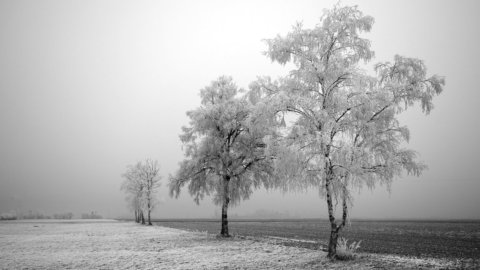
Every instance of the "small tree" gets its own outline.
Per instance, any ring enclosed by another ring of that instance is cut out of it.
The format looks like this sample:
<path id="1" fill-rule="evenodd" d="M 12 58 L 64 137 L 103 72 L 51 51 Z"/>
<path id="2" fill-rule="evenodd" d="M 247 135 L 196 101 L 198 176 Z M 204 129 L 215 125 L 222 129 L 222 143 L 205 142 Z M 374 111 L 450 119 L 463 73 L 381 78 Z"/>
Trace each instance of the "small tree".
<path id="1" fill-rule="evenodd" d="M 152 225 L 151 220 L 151 213 L 156 203 L 155 197 L 154 196 L 160 184 L 161 178 L 159 174 L 159 169 L 158 162 L 147 159 L 144 163 L 138 162 L 134 165 L 129 165 L 126 172 L 121 176 L 125 179 L 121 188 L 128 194 L 126 199 L 130 202 L 130 206 L 134 211 L 136 223 L 146 224 L 144 212 L 147 211 L 147 217 L 148 225 Z"/>
<path id="2" fill-rule="evenodd" d="M 145 200 L 145 205 L 147 213 L 148 225 L 152 225 L 151 220 L 151 212 L 156 204 L 155 196 L 154 196 L 157 190 L 160 186 L 160 182 L 161 178 L 159 174 L 159 169 L 158 162 L 153 160 L 147 159 L 144 164 L 139 165 L 140 171 L 140 177 L 144 183 L 144 195 L 143 199 Z"/>
<path id="3" fill-rule="evenodd" d="M 281 63 L 293 62 L 296 67 L 289 76 L 272 83 L 269 79 L 261 79 L 255 83 L 255 91 L 267 95 L 273 111 L 294 114 L 295 119 L 277 152 L 276 171 L 285 181 L 286 187 L 318 187 L 326 199 L 331 230 L 327 257 L 335 258 L 338 235 L 346 222 L 351 188 L 366 185 L 372 189 L 378 182 L 389 186 L 393 179 L 404 171 L 417 176 L 427 167 L 416 160 L 416 152 L 402 147 L 409 138 L 408 128 L 400 125 L 397 119 L 398 114 L 419 101 L 424 112 L 429 113 L 433 107 L 432 98 L 442 92 L 444 79 L 437 76 L 427 77 L 425 66 L 421 60 L 396 56 L 393 63 L 380 63 L 375 66 L 376 76 L 370 76 L 360 69 L 358 62 L 369 62 L 374 54 L 370 47 L 370 41 L 359 36 L 361 32 L 370 30 L 374 20 L 369 16 L 365 16 L 355 7 L 336 7 L 322 15 L 319 25 L 312 29 L 305 29 L 299 23 L 284 37 L 278 36 L 267 41 L 269 48 L 266 54 L 274 61 Z M 342 218 L 338 223 L 335 217 L 334 200 L 341 200 Z"/>
<path id="4" fill-rule="evenodd" d="M 228 237 L 228 207 L 250 197 L 253 189 L 263 186 L 269 188 L 271 184 L 269 177 L 272 171 L 271 158 L 265 152 L 266 145 L 264 140 L 269 133 L 270 125 L 266 125 L 267 119 L 263 117 L 256 117 L 260 114 L 253 110 L 254 106 L 245 96 L 237 97 L 239 90 L 230 77 L 221 77 L 209 86 L 201 90 L 201 107 L 187 113 L 190 119 L 190 127 L 183 127 L 183 133 L 180 137 L 184 145 L 186 159 L 180 163 L 180 168 L 174 176 L 170 176 L 170 195 L 179 197 L 181 187 L 188 184 L 188 189 L 197 204 L 206 195 L 213 194 L 214 203 L 221 206 L 222 211 L 221 224 L 221 236 Z"/>
<path id="5" fill-rule="evenodd" d="M 145 185 L 145 183 L 140 179 L 139 175 L 140 167 L 140 163 L 133 165 L 127 165 L 127 171 L 121 176 L 124 178 L 124 182 L 122 184 L 121 189 L 127 193 L 127 200 L 130 206 L 134 210 L 135 218 L 135 222 L 145 224 L 143 216 L 143 196 Z"/>

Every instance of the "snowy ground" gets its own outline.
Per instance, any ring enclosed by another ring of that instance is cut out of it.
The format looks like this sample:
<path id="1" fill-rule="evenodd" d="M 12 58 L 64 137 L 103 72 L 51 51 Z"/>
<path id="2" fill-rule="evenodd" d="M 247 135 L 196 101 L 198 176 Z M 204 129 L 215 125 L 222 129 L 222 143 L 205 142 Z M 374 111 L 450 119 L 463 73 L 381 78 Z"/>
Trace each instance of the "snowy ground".
<path id="1" fill-rule="evenodd" d="M 383 269 L 402 269 L 409 268 L 436 269 L 472 267 L 475 265 L 459 265 L 454 262 L 435 259 L 423 259 L 363 254 L 357 260 L 348 262 L 332 262 L 327 259 L 325 252 L 277 244 L 278 239 L 258 238 L 243 238 L 221 239 L 205 232 L 191 232 L 156 226 L 143 226 L 129 222 L 105 221 L 101 222 L 83 221 L 49 221 L 45 222 L 31 221 L 0 222 L 0 269 L 7 269 Z"/>

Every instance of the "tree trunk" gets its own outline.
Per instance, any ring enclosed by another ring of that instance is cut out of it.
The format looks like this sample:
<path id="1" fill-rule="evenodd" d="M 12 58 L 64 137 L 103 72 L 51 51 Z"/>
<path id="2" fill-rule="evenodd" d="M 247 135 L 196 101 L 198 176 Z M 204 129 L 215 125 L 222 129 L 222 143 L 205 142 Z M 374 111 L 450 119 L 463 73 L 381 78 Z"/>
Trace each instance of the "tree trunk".
<path id="1" fill-rule="evenodd" d="M 229 237 L 228 224 L 228 218 L 227 214 L 229 201 L 230 201 L 229 196 L 229 188 L 228 188 L 230 177 L 228 176 L 224 176 L 223 183 L 224 187 L 224 191 L 223 196 L 224 197 L 222 207 L 222 216 L 221 235 L 223 237 Z"/>
<path id="2" fill-rule="evenodd" d="M 338 233 L 337 226 L 334 215 L 333 205 L 332 198 L 332 193 L 330 185 L 332 180 L 333 180 L 333 172 L 331 171 L 331 167 L 328 166 L 326 177 L 325 185 L 326 193 L 327 205 L 328 209 L 329 219 L 331 227 L 331 231 L 330 236 L 328 247 L 328 253 L 327 257 L 331 259 L 334 259 L 336 255 L 336 249 L 338 237 Z"/>
<path id="3" fill-rule="evenodd" d="M 329 215 L 329 218 L 331 226 L 331 230 L 328 248 L 328 252 L 327 257 L 331 259 L 336 259 L 336 249 L 338 240 L 338 236 L 341 229 L 345 226 L 348 212 L 347 195 L 347 182 L 344 183 L 342 189 L 342 211 L 343 211 L 341 223 L 337 225 L 334 215 L 333 207 L 330 184 L 331 184 L 333 174 L 329 173 L 331 174 L 327 175 L 325 187 L 326 187 L 327 199 L 327 203 Z"/>
<path id="4" fill-rule="evenodd" d="M 148 202 L 148 211 L 147 209 L 148 213 L 148 225 L 152 225 L 151 220 L 151 212 L 150 203 L 150 199 Z"/>
<path id="5" fill-rule="evenodd" d="M 338 230 L 335 228 L 334 230 L 332 227 L 329 240 L 328 251 L 327 257 L 331 259 L 335 259 L 336 255 L 336 251 L 338 236 Z"/>
<path id="6" fill-rule="evenodd" d="M 136 209 L 135 209 L 134 213 L 135 217 L 135 222 L 138 223 L 138 213 Z"/>
<path id="7" fill-rule="evenodd" d="M 143 212 L 144 211 L 140 211 L 141 220 L 141 224 L 144 225 L 145 225 L 145 220 Z"/>

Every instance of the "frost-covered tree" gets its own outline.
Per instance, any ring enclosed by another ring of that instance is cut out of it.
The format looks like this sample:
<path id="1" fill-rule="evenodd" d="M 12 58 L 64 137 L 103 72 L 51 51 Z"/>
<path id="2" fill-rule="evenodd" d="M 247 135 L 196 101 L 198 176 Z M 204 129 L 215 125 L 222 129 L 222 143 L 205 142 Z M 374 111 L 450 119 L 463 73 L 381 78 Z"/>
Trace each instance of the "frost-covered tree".
<path id="1" fill-rule="evenodd" d="M 170 195 L 178 197 L 182 186 L 188 185 L 188 189 L 197 204 L 207 195 L 212 195 L 214 203 L 221 206 L 222 211 L 221 224 L 221 236 L 229 237 L 227 212 L 229 207 L 241 201 L 249 198 L 255 188 L 264 187 L 271 187 L 272 158 L 265 153 L 265 140 L 272 126 L 270 120 L 254 110 L 254 106 L 251 102 L 254 98 L 249 99 L 244 96 L 239 96 L 240 91 L 230 77 L 222 76 L 200 91 L 201 101 L 201 107 L 187 113 L 191 124 L 187 127 L 183 127 L 183 133 L 180 138 L 184 145 L 186 159 L 180 163 L 180 168 L 174 176 L 170 176 Z"/>
<path id="2" fill-rule="evenodd" d="M 156 192 L 160 186 L 161 177 L 159 174 L 159 167 L 158 162 L 148 159 L 144 163 L 140 163 L 140 170 L 139 175 L 140 173 L 140 178 L 144 184 L 144 192 L 143 196 L 145 209 L 147 212 L 147 219 L 148 225 L 152 225 L 151 220 L 151 212 L 154 208 L 157 203 L 155 196 Z"/>
<path id="3" fill-rule="evenodd" d="M 418 59 L 395 56 L 393 62 L 375 64 L 375 75 L 369 75 L 358 66 L 360 62 L 369 62 L 374 56 L 369 40 L 362 38 L 361 33 L 370 31 L 374 21 L 372 17 L 363 15 L 356 7 L 337 7 L 325 12 L 320 21 L 313 29 L 306 29 L 298 23 L 289 34 L 268 40 L 268 50 L 265 54 L 273 61 L 282 64 L 293 63 L 295 67 L 288 76 L 275 81 L 263 77 L 253 84 L 253 91 L 267 96 L 273 112 L 292 115 L 292 124 L 286 126 L 286 134 L 281 147 L 277 147 L 275 165 L 277 175 L 284 179 L 285 188 L 299 187 L 303 188 L 316 187 L 326 199 L 331 230 L 328 251 L 329 258 L 335 258 L 338 234 L 345 225 L 348 215 L 348 208 L 351 203 L 350 189 L 366 186 L 372 188 L 379 183 L 389 186 L 392 180 L 404 172 L 418 176 L 427 167 L 417 160 L 415 151 L 404 148 L 409 139 L 409 128 L 400 124 L 397 118 L 399 113 L 418 102 L 427 115 L 433 107 L 432 98 L 442 92 L 444 78 L 437 76 L 428 77 L 424 63 Z M 341 202 L 341 219 L 337 221 L 335 201 Z"/>
<path id="4" fill-rule="evenodd" d="M 133 165 L 128 165 L 126 172 L 122 176 L 124 179 L 121 188 L 127 195 L 127 200 L 131 209 L 134 211 L 135 218 L 135 222 L 145 224 L 145 221 L 143 211 L 144 208 L 142 204 L 143 202 L 144 184 L 141 180 L 138 174 L 139 170 L 139 163 Z"/>
<path id="5" fill-rule="evenodd" d="M 161 176 L 159 174 L 159 169 L 158 162 L 146 158 L 145 162 L 138 162 L 134 165 L 127 166 L 127 171 L 121 176 L 125 179 L 121 187 L 127 194 L 127 200 L 129 201 L 130 207 L 134 210 L 136 223 L 146 224 L 144 212 L 146 212 L 148 225 L 152 225 L 151 220 L 151 212 L 156 204 L 155 195 L 160 185 Z"/>

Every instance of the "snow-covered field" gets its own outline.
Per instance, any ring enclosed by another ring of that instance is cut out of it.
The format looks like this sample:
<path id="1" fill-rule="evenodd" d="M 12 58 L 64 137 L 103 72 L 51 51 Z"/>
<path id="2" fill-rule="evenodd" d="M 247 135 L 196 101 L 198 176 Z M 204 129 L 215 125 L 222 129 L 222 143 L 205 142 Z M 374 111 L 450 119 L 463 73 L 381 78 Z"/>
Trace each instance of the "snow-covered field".
<path id="1" fill-rule="evenodd" d="M 37 221 L 28 221 L 0 222 L 0 269 L 7 269 L 382 269 L 403 269 L 407 268 L 438 269 L 456 266 L 453 262 L 449 261 L 363 254 L 357 260 L 348 262 L 331 262 L 326 257 L 326 252 L 276 244 L 277 239 L 259 238 L 241 238 L 221 239 L 205 232 L 192 232 L 157 226 L 144 226 L 129 222 L 120 222 L 112 220 L 94 221 L 50 221 L 41 222 Z"/>

